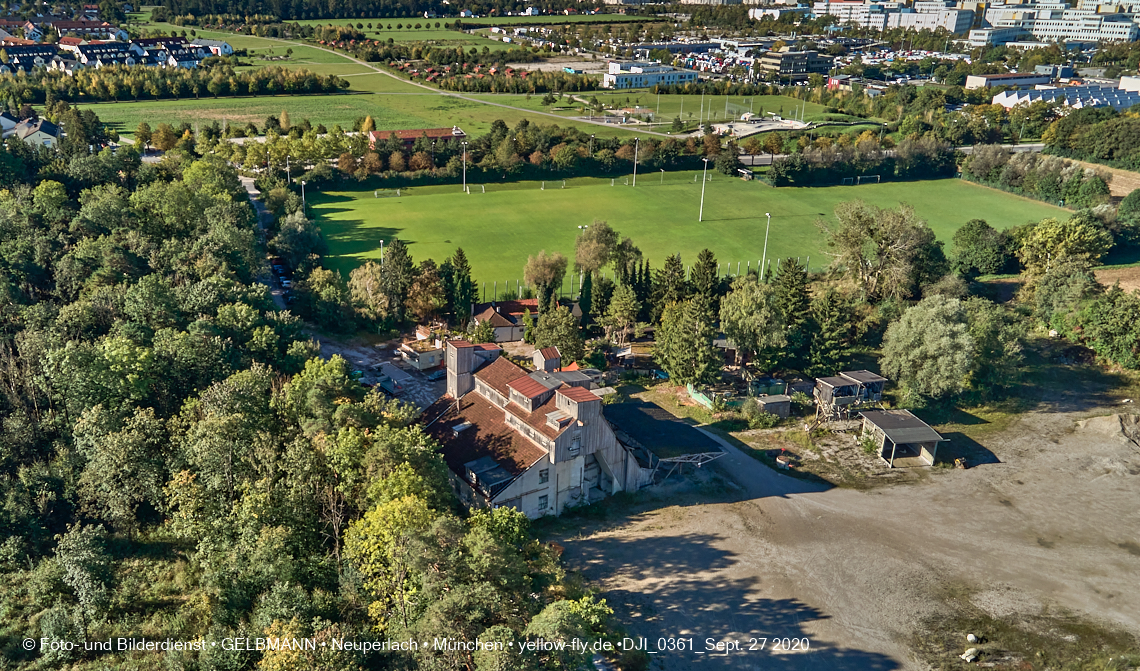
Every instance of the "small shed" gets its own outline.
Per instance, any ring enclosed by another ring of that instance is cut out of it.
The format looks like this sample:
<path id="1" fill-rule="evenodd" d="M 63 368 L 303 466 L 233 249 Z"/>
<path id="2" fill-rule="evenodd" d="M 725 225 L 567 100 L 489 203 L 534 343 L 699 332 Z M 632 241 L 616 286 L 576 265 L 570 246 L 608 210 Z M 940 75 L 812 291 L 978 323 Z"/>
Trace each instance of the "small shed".
<path id="1" fill-rule="evenodd" d="M 533 355 L 533 361 L 537 370 L 552 372 L 559 370 L 561 367 L 561 356 L 558 348 L 554 346 L 536 349 Z"/>
<path id="2" fill-rule="evenodd" d="M 930 466 L 934 464 L 939 443 L 947 440 L 908 410 L 896 410 L 864 411 L 860 413 L 863 418 L 862 437 L 871 439 L 876 446 L 880 457 L 892 467 Z"/>
<path id="3" fill-rule="evenodd" d="M 782 418 L 788 417 L 790 413 L 791 397 L 787 395 L 780 394 L 761 396 L 757 398 L 757 402 L 761 411 L 767 413 L 775 415 Z"/>

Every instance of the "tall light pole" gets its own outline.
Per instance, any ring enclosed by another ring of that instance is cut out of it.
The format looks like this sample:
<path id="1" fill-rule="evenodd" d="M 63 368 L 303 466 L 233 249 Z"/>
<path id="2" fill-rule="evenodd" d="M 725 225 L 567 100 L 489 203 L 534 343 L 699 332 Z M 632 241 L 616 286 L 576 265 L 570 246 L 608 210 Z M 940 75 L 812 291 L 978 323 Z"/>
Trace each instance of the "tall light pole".
<path id="1" fill-rule="evenodd" d="M 704 162 L 704 171 L 702 177 L 702 186 L 699 216 L 698 222 L 703 221 L 703 205 L 705 190 L 705 185 L 707 181 L 707 168 L 708 158 L 706 157 L 702 159 Z"/>
<path id="2" fill-rule="evenodd" d="M 764 279 L 766 267 L 766 252 L 768 240 L 768 235 L 770 228 L 771 214 L 766 212 L 767 223 L 763 253 L 760 279 L 763 281 Z"/>
<path id="3" fill-rule="evenodd" d="M 462 162 L 463 164 L 463 191 L 466 192 L 466 147 L 469 143 L 465 141 L 461 143 L 463 148 L 462 154 L 463 156 Z"/>
<path id="4" fill-rule="evenodd" d="M 302 180 L 301 183 L 302 188 L 303 210 L 304 215 L 307 217 L 307 208 L 305 196 L 305 189 L 306 181 Z"/>
<path id="5" fill-rule="evenodd" d="M 595 135 L 591 133 L 590 140 L 590 153 L 592 157 L 593 155 L 593 147 Z"/>
<path id="6" fill-rule="evenodd" d="M 635 138 L 635 158 L 633 166 L 633 187 L 636 187 L 637 166 L 639 147 L 639 138 Z"/>

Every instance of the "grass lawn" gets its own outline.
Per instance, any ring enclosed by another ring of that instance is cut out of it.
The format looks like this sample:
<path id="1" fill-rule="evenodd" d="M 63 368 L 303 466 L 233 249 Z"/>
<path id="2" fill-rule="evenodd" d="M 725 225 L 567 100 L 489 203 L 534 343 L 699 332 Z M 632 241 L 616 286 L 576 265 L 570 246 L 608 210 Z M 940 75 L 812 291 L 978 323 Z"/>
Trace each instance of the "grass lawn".
<path id="1" fill-rule="evenodd" d="M 83 108 L 90 108 L 111 128 L 126 136 L 131 136 L 139 123 L 145 120 L 153 126 L 162 122 L 176 124 L 184 121 L 206 123 L 224 119 L 244 125 L 251 121 L 261 126 L 267 117 L 288 109 L 291 118 L 297 121 L 307 117 L 314 125 L 323 124 L 330 128 L 337 123 L 350 131 L 356 118 L 371 115 L 379 129 L 450 127 L 457 124 L 472 137 L 486 133 L 495 120 L 502 120 L 512 127 L 523 118 L 545 125 L 575 126 L 604 137 L 630 138 L 637 133 L 627 128 L 610 128 L 531 115 L 526 112 L 453 97 L 435 94 L 380 73 L 347 76 L 355 93 L 326 95 L 188 99 L 132 102 L 127 101 L 83 104 Z M 316 68 L 343 66 L 312 66 Z"/>
<path id="2" fill-rule="evenodd" d="M 346 274 L 366 259 L 379 257 L 380 239 L 388 242 L 397 236 L 409 243 L 415 259 L 432 258 L 441 261 L 462 245 L 480 282 L 514 285 L 520 279 L 527 256 L 544 249 L 572 256 L 577 227 L 601 218 L 634 240 L 657 268 L 668 254 L 681 253 L 684 262 L 691 263 L 700 249 L 707 247 L 735 273 L 737 263 L 756 265 L 763 254 L 765 212 L 773 213 L 768 258 L 811 257 L 811 267 L 818 271 L 826 262 L 823 239 L 814 222 L 821 218 L 832 222 L 836 203 L 857 198 L 886 208 L 904 202 L 911 203 L 947 243 L 956 229 L 971 218 L 983 218 L 999 229 L 1066 213 L 1059 208 L 955 179 L 842 187 L 776 189 L 715 174 L 707 185 L 703 223 L 697 222 L 701 185 L 693 172 L 666 173 L 641 174 L 637 190 L 624 185 L 623 177 L 611 188 L 609 179 L 585 178 L 571 179 L 563 190 L 561 180 L 548 182 L 542 191 L 538 182 L 489 183 L 485 195 L 477 177 L 469 176 L 472 195 L 461 194 L 459 185 L 419 187 L 374 196 L 372 188 L 309 193 L 309 201 L 329 243 L 327 265 Z"/>

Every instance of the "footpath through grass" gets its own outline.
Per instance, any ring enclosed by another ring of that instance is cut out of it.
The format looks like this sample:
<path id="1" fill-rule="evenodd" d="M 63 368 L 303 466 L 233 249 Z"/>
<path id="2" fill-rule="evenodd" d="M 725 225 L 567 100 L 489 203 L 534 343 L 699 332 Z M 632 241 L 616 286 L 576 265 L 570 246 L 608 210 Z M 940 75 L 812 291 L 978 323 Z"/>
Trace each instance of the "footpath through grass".
<path id="1" fill-rule="evenodd" d="M 777 189 L 716 174 L 706 185 L 704 222 L 697 222 L 701 193 L 700 172 L 639 174 L 637 189 L 625 185 L 627 178 L 585 178 L 547 181 L 544 189 L 539 181 L 481 183 L 469 172 L 470 196 L 461 192 L 459 185 L 434 186 L 375 192 L 372 188 L 338 189 L 324 193 L 309 191 L 309 202 L 330 246 L 326 264 L 345 275 L 365 260 L 380 257 L 380 240 L 390 243 L 396 236 L 408 243 L 415 260 L 431 257 L 440 262 L 461 245 L 470 259 L 477 281 L 487 283 L 488 298 L 499 281 L 499 291 L 520 281 L 526 258 L 540 250 L 558 251 L 572 258 L 578 227 L 601 218 L 637 244 L 656 267 L 670 254 L 680 253 L 687 266 L 702 248 L 711 248 L 727 273 L 758 264 L 764 248 L 765 212 L 773 214 L 767 250 L 769 259 L 797 256 L 818 270 L 828 263 L 824 238 L 815 223 L 820 218 L 834 224 L 833 210 L 839 202 L 860 198 L 883 208 L 909 202 L 947 244 L 957 228 L 972 218 L 982 218 L 1000 229 L 1053 216 L 1068 216 L 1059 208 L 955 179 L 857 186 Z"/>

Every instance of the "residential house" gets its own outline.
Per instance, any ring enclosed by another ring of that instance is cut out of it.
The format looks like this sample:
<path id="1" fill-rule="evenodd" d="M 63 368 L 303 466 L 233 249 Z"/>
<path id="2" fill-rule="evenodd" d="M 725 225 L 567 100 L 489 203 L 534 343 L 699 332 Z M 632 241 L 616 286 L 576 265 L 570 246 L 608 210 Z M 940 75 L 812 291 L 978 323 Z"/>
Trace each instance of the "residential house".
<path id="1" fill-rule="evenodd" d="M 525 334 L 524 316 L 528 310 L 535 320 L 538 312 L 538 299 L 523 299 L 521 300 L 497 301 L 475 305 L 473 309 L 473 318 L 476 325 L 484 321 L 490 321 L 495 330 L 495 342 L 510 342 L 522 340 Z"/>
<path id="2" fill-rule="evenodd" d="M 229 56 L 234 53 L 234 49 L 229 43 L 222 41 L 197 38 L 194 41 L 194 45 L 208 49 L 212 55 L 219 56 Z"/>
<path id="3" fill-rule="evenodd" d="M 527 371 L 499 355 L 499 348 L 493 345 L 476 345 L 460 340 L 446 343 L 448 394 L 425 412 L 428 433 L 440 442 L 455 493 L 470 507 L 513 506 L 532 518 L 559 514 L 569 506 L 585 504 L 620 491 L 636 489 L 646 477 L 634 456 L 618 440 L 604 416 L 600 397 L 583 386 L 566 381 L 559 372 Z"/>
<path id="4" fill-rule="evenodd" d="M 43 24 L 56 31 L 60 37 L 65 35 L 86 36 L 94 36 L 101 39 L 112 39 L 125 41 L 130 38 L 125 30 L 104 21 L 80 19 L 78 20 L 52 20 Z"/>
<path id="5" fill-rule="evenodd" d="M 6 136 L 19 124 L 19 119 L 8 112 L 0 112 L 0 136 Z"/>
<path id="6" fill-rule="evenodd" d="M 206 48 L 193 45 L 189 45 L 184 48 L 169 47 L 166 51 L 166 59 L 163 64 L 167 67 L 174 68 L 182 68 L 189 69 L 197 67 L 203 58 L 207 57 L 211 54 Z"/>
<path id="7" fill-rule="evenodd" d="M 29 119 L 17 124 L 11 133 L 29 145 L 53 148 L 57 146 L 61 133 L 56 125 L 42 118 L 33 120 Z"/>

